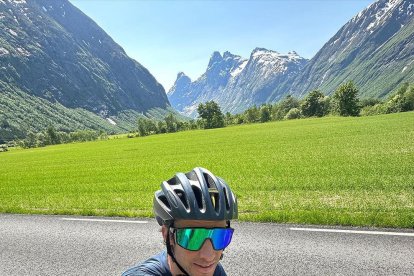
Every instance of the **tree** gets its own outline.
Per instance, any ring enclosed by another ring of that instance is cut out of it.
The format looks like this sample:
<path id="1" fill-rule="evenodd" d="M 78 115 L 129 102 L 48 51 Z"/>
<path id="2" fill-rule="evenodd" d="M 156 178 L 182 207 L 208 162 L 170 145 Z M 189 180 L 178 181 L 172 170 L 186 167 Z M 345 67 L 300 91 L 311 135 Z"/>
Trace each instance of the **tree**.
<path id="1" fill-rule="evenodd" d="M 155 122 L 153 120 L 145 118 L 139 118 L 138 121 L 138 130 L 139 136 L 146 136 L 157 132 L 157 126 Z"/>
<path id="2" fill-rule="evenodd" d="M 56 130 L 53 126 L 49 126 L 47 129 L 46 134 L 48 139 L 52 145 L 58 144 L 62 143 L 60 141 L 60 138 Z"/>
<path id="3" fill-rule="evenodd" d="M 246 122 L 250 123 L 254 123 L 259 121 L 260 119 L 260 113 L 259 109 L 255 106 L 253 106 L 245 111 L 245 118 Z"/>
<path id="4" fill-rule="evenodd" d="M 196 121 L 194 120 L 190 120 L 189 123 L 189 129 L 194 130 L 195 128 L 196 130 L 198 126 Z"/>
<path id="5" fill-rule="evenodd" d="M 341 116 L 358 116 L 360 112 L 360 109 L 358 95 L 358 90 L 355 86 L 351 80 L 349 82 L 342 84 L 336 91 L 333 96 L 332 101 L 332 110 L 334 114 L 338 114 Z"/>
<path id="6" fill-rule="evenodd" d="M 234 119 L 230 112 L 226 112 L 224 119 L 225 121 L 225 125 L 230 125 L 234 123 L 233 120 Z"/>
<path id="7" fill-rule="evenodd" d="M 403 111 L 410 111 L 414 110 L 414 87 L 411 87 L 410 89 L 406 91 L 404 96 L 405 98 L 405 104 L 404 106 L 405 110 Z"/>
<path id="8" fill-rule="evenodd" d="M 378 99 L 370 99 L 361 101 L 361 105 L 362 109 L 360 113 L 364 116 L 401 112 L 409 111 L 414 110 L 414 87 L 410 86 L 409 83 L 404 83 L 396 92 L 391 94 L 385 102 L 382 102 Z"/>
<path id="9" fill-rule="evenodd" d="M 169 113 L 164 119 L 166 124 L 166 128 L 167 132 L 172 133 L 177 131 L 177 120 L 172 113 Z"/>
<path id="10" fill-rule="evenodd" d="M 414 110 L 414 87 L 410 88 L 408 83 L 404 83 L 396 92 L 391 95 L 386 103 L 385 102 L 385 107 L 386 113 L 390 113 L 403 112 L 407 111 Z"/>
<path id="11" fill-rule="evenodd" d="M 161 133 L 167 133 L 167 127 L 165 121 L 158 121 L 157 128 L 158 131 L 156 132 Z"/>
<path id="12" fill-rule="evenodd" d="M 204 104 L 200 103 L 197 109 L 199 116 L 202 120 L 202 124 L 205 129 L 217 128 L 224 127 L 224 116 L 219 106 L 216 102 L 212 101 L 209 101 Z"/>
<path id="13" fill-rule="evenodd" d="M 290 95 L 287 95 L 285 99 L 279 103 L 275 104 L 272 108 L 272 119 L 275 120 L 283 120 L 286 115 L 292 108 L 299 108 L 299 101 L 295 98 Z"/>
<path id="14" fill-rule="evenodd" d="M 35 133 L 31 131 L 30 130 L 27 134 L 26 138 L 23 140 L 22 145 L 23 148 L 32 148 L 36 147 L 37 143 L 37 137 Z"/>
<path id="15" fill-rule="evenodd" d="M 36 147 L 45 147 L 50 142 L 50 138 L 46 137 L 46 135 L 42 132 L 41 132 L 37 134 L 36 141 L 37 139 L 36 143 Z"/>
<path id="16" fill-rule="evenodd" d="M 314 90 L 307 95 L 300 107 L 302 114 L 306 117 L 314 117 L 312 116 L 320 117 L 325 116 L 328 110 L 327 98 L 323 93 L 318 90 Z"/>
<path id="17" fill-rule="evenodd" d="M 235 115 L 234 116 L 234 120 L 235 124 L 243 124 L 244 122 L 244 116 L 241 115 L 243 114 L 237 114 Z"/>
<path id="18" fill-rule="evenodd" d="M 270 121 L 271 117 L 271 105 L 262 105 L 260 108 L 260 120 L 262 123 Z"/>

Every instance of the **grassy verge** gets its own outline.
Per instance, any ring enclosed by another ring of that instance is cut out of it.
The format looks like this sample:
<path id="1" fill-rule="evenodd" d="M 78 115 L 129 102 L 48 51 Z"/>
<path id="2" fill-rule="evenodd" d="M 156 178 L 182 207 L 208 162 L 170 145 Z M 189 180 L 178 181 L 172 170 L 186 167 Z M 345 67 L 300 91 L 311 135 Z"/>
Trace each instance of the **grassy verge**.
<path id="1" fill-rule="evenodd" d="M 223 129 L 191 131 L 130 139 L 119 139 L 53 146 L 44 148 L 12 151 L 0 154 L 0 213 L 15 213 L 68 214 L 122 216 L 152 216 L 152 193 L 158 189 L 161 181 L 169 178 L 179 171 L 187 171 L 196 166 L 205 167 L 227 180 L 239 198 L 240 218 L 244 220 L 302 223 L 355 225 L 414 228 L 414 112 L 405 113 L 356 118 L 345 118 L 331 117 L 229 127 Z"/>

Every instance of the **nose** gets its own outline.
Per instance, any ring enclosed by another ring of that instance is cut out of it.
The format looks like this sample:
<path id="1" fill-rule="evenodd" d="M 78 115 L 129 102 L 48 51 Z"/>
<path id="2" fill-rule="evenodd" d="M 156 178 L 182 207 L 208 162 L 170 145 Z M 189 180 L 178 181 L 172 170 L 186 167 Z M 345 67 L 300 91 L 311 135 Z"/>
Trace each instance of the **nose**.
<path id="1" fill-rule="evenodd" d="M 215 255 L 215 251 L 210 240 L 208 238 L 204 243 L 200 250 L 199 249 L 199 254 L 200 258 L 201 258 L 207 261 L 210 261 L 214 260 Z"/>

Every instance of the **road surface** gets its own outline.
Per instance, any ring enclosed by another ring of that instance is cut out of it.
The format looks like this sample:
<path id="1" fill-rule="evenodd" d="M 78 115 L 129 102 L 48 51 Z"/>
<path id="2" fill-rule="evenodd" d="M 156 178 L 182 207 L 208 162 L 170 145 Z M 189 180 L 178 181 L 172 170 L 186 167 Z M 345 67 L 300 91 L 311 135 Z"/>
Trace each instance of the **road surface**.
<path id="1" fill-rule="evenodd" d="M 263 223 L 240 223 L 233 223 L 235 233 L 232 244 L 227 248 L 222 263 L 229 275 L 414 275 L 414 230 L 386 229 L 337 228 Z M 160 228 L 154 219 L 132 219 L 60 216 L 0 215 L 0 275 L 119 275 L 126 269 L 139 261 L 147 258 L 163 249 Z"/>

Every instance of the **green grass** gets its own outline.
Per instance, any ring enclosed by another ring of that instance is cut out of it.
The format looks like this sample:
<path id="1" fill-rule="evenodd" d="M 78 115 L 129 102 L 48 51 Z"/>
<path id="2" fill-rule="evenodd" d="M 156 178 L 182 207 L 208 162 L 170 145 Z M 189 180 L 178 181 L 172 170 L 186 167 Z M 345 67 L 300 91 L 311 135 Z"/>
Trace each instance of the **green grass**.
<path id="1" fill-rule="evenodd" d="M 227 180 L 239 198 L 240 220 L 301 223 L 355 225 L 414 228 L 414 112 L 355 118 L 343 118 L 335 117 L 277 122 L 229 127 L 222 129 L 191 131 L 129 139 L 119 139 L 53 146 L 0 153 L 0 212 L 9 213 L 72 214 L 122 216 L 152 216 L 152 197 L 162 181 L 172 177 L 175 172 L 187 171 L 197 166 L 205 167 Z"/>

